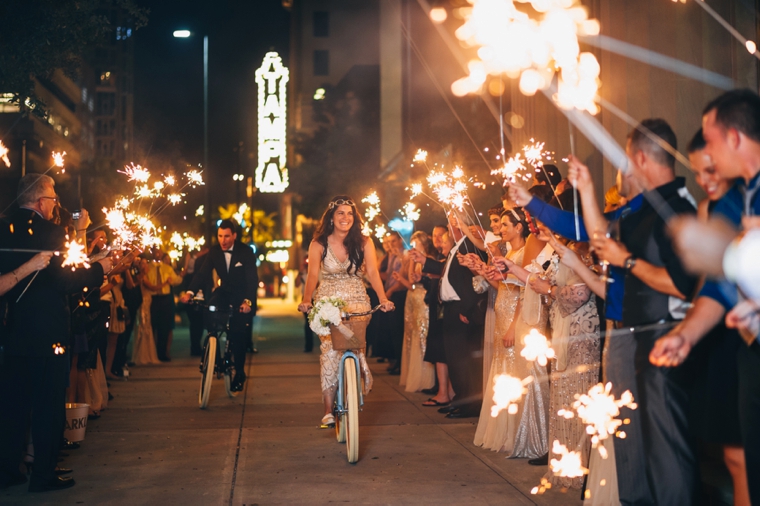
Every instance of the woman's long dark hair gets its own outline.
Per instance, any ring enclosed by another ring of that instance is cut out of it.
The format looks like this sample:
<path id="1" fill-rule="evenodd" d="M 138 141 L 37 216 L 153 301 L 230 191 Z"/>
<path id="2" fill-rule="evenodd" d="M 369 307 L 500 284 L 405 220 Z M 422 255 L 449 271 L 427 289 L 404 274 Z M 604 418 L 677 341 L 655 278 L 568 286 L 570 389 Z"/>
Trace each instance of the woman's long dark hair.
<path id="1" fill-rule="evenodd" d="M 313 240 L 323 246 L 323 251 L 322 260 L 326 256 L 328 245 L 328 237 L 334 230 L 333 217 L 340 205 L 351 205 L 354 215 L 354 221 L 343 243 L 348 255 L 350 262 L 349 272 L 357 272 L 362 268 L 364 259 L 364 246 L 367 239 L 361 232 L 363 223 L 362 218 L 354 202 L 350 197 L 344 195 L 340 195 L 332 198 L 327 208 L 323 214 L 318 226 L 314 233 Z"/>

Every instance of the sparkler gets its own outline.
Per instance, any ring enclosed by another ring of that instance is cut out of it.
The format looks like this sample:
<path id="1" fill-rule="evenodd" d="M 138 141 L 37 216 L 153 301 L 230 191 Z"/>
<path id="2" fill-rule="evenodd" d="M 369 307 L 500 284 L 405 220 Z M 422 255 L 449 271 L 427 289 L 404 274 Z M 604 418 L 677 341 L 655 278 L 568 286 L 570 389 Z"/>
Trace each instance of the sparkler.
<path id="1" fill-rule="evenodd" d="M 138 165 L 132 164 L 125 166 L 124 171 L 117 171 L 128 176 L 128 181 L 135 181 L 138 183 L 147 183 L 150 177 L 150 173 L 148 169 Z"/>
<path id="2" fill-rule="evenodd" d="M 556 476 L 570 478 L 582 477 L 590 471 L 582 465 L 580 452 L 576 451 L 569 451 L 565 445 L 560 444 L 558 440 L 553 441 L 552 453 L 559 455 L 561 459 L 551 459 L 550 464 L 552 471 Z"/>
<path id="3" fill-rule="evenodd" d="M 523 172 L 526 170 L 525 160 L 521 158 L 521 154 L 517 153 L 506 161 L 503 167 L 491 171 L 491 175 L 498 175 L 504 178 L 504 182 L 503 185 L 505 186 L 516 181 L 518 177 L 525 181 L 530 180 L 530 177 Z"/>
<path id="4" fill-rule="evenodd" d="M 517 9 L 514 0 L 470 0 L 473 5 L 470 9 L 462 9 L 466 21 L 456 32 L 456 36 L 468 45 L 478 48 L 478 59 L 468 62 L 469 75 L 454 82 L 451 87 L 453 93 L 458 96 L 479 92 L 489 76 L 505 75 L 520 79 L 519 86 L 522 93 L 529 96 L 550 86 L 556 74 L 558 87 L 554 100 L 561 107 L 568 109 L 574 108 L 596 114 L 599 110 L 594 101 L 598 91 L 600 67 L 593 53 L 580 53 L 578 35 L 597 35 L 600 29 L 598 21 L 588 18 L 586 10 L 578 0 L 549 1 L 545 0 L 516 0 L 520 3 L 529 3 L 539 13 L 540 19 L 533 19 L 526 13 Z"/>
<path id="5" fill-rule="evenodd" d="M 426 150 L 418 149 L 413 159 L 414 162 L 420 162 L 425 163 L 427 159 L 428 153 Z"/>
<path id="6" fill-rule="evenodd" d="M 75 271 L 78 266 L 87 269 L 91 267 L 83 244 L 75 241 L 69 241 L 64 243 L 66 250 L 63 257 L 62 267 L 69 267 L 70 265 L 72 271 Z"/>
<path id="7" fill-rule="evenodd" d="M 11 165 L 8 155 L 9 150 L 8 149 L 3 143 L 4 142 L 0 141 L 0 161 L 1 159 L 8 169 Z"/>
<path id="8" fill-rule="evenodd" d="M 525 346 L 520 354 L 528 361 L 537 361 L 540 365 L 545 366 L 547 365 L 549 359 L 553 358 L 555 354 L 554 350 L 550 347 L 549 342 L 545 336 L 540 333 L 535 329 L 531 329 L 530 333 L 525 336 L 524 339 Z"/>
<path id="9" fill-rule="evenodd" d="M 64 162 L 64 157 L 66 154 L 65 150 L 62 152 L 52 152 L 53 166 L 57 167 L 62 169 L 62 173 L 65 173 Z"/>
<path id="10" fill-rule="evenodd" d="M 386 236 L 387 232 L 385 225 L 381 224 L 379 224 L 375 226 L 375 237 L 379 240 L 381 240 Z"/>
<path id="11" fill-rule="evenodd" d="M 502 410 L 506 409 L 509 414 L 516 414 L 518 410 L 518 403 L 522 397 L 527 391 L 526 386 L 532 382 L 534 377 L 530 376 L 522 380 L 506 374 L 500 374 L 494 378 L 494 391 L 493 398 L 494 404 L 491 409 L 491 417 L 497 417 Z"/>
<path id="12" fill-rule="evenodd" d="M 368 221 L 372 221 L 375 217 L 379 216 L 382 212 L 380 208 L 380 199 L 376 192 L 374 191 L 363 198 L 361 202 L 367 204 L 367 207 L 364 214 Z"/>
<path id="13" fill-rule="evenodd" d="M 399 210 L 404 218 L 409 221 L 415 221 L 419 220 L 420 216 L 420 211 L 417 207 L 413 202 L 407 202 L 404 206 L 402 210 Z"/>
<path id="14" fill-rule="evenodd" d="M 186 177 L 190 186 L 194 188 L 201 185 L 205 184 L 202 177 L 202 172 L 197 170 L 192 169 L 186 173 Z"/>
<path id="15" fill-rule="evenodd" d="M 621 438 L 625 438 L 625 432 L 618 430 L 621 425 L 630 423 L 629 419 L 621 420 L 616 418 L 620 413 L 620 407 L 626 407 L 632 409 L 638 409 L 630 391 L 626 391 L 622 394 L 620 399 L 615 399 L 614 395 L 610 394 L 612 386 L 611 382 L 604 385 L 600 383 L 591 388 L 587 394 L 580 395 L 573 404 L 573 408 L 581 420 L 587 425 L 586 431 L 591 437 L 592 446 L 597 447 L 598 442 L 614 434 Z M 563 409 L 557 413 L 566 418 L 571 418 L 575 415 L 571 411 Z M 598 446 L 600 454 L 603 458 L 607 457 L 606 451 L 603 446 Z"/>

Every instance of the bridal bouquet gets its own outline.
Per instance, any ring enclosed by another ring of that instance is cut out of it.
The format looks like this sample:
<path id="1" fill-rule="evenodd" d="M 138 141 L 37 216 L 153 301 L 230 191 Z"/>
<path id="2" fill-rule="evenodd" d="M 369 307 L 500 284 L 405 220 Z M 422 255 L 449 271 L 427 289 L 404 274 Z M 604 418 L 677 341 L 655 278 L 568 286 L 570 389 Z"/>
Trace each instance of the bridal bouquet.
<path id="1" fill-rule="evenodd" d="M 308 314 L 308 318 L 310 327 L 317 335 L 323 336 L 330 335 L 330 325 L 336 326 L 343 332 L 344 327 L 348 332 L 352 332 L 342 324 L 341 315 L 341 310 L 347 306 L 346 302 L 339 298 L 333 297 L 325 297 L 316 302 Z"/>

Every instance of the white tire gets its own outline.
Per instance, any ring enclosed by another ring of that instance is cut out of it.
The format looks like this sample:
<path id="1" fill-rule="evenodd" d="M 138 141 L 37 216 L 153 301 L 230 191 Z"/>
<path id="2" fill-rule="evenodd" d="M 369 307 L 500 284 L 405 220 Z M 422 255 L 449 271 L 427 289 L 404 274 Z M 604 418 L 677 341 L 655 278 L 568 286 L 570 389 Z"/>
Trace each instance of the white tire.
<path id="1" fill-rule="evenodd" d="M 212 336 L 208 338 L 203 358 L 203 364 L 199 395 L 199 407 L 204 410 L 207 406 L 209 401 L 212 381 L 216 362 L 217 339 Z"/>
<path id="2" fill-rule="evenodd" d="M 357 462 L 359 457 L 359 387 L 355 359 L 348 357 L 344 363 L 345 391 L 345 403 L 344 407 L 347 411 L 345 427 L 348 462 L 353 464 Z"/>

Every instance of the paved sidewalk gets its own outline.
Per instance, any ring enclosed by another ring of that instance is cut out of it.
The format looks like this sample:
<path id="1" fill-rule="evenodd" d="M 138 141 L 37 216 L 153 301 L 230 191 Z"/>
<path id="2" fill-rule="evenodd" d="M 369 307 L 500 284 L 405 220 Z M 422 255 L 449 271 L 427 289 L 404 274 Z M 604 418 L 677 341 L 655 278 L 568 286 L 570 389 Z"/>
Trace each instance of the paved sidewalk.
<path id="1" fill-rule="evenodd" d="M 319 381 L 319 353 L 303 354 L 302 317 L 295 312 L 295 305 L 264 299 L 258 325 L 258 355 L 249 355 L 247 388 L 236 399 L 227 399 L 222 382 L 214 382 L 209 408 L 203 412 L 196 406 L 199 377 L 197 359 L 187 358 L 189 346 L 185 329 L 176 329 L 174 359 L 169 365 L 133 368 L 130 380 L 111 385 L 115 398 L 99 420 L 90 422 L 81 450 L 73 451 L 63 464 L 74 469 L 77 486 L 65 491 L 29 495 L 23 485 L 0 492 L 1 504 L 75 504 L 184 505 L 323 504 L 333 502 L 372 504 L 425 504 L 580 505 L 579 492 L 552 490 L 541 496 L 530 495 L 529 490 L 538 483 L 545 469 L 530 466 L 523 460 L 508 460 L 502 455 L 472 446 L 476 420 L 447 420 L 433 409 L 420 406 L 426 395 L 405 393 L 398 386 L 398 377 L 385 374 L 384 364 L 371 364 L 375 374 L 375 385 L 360 416 L 360 460 L 356 465 L 347 464 L 345 446 L 337 443 L 333 431 L 317 429 L 322 414 Z"/>

